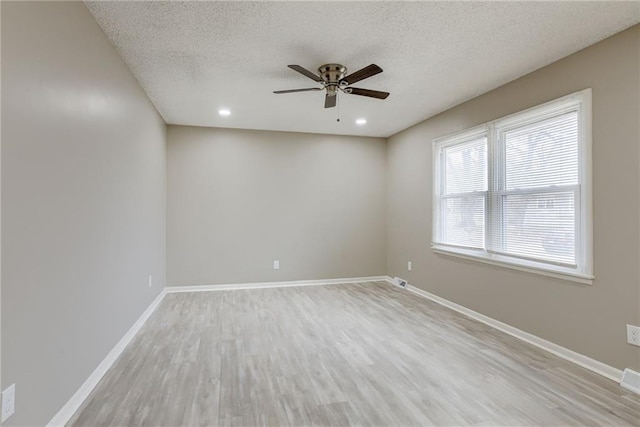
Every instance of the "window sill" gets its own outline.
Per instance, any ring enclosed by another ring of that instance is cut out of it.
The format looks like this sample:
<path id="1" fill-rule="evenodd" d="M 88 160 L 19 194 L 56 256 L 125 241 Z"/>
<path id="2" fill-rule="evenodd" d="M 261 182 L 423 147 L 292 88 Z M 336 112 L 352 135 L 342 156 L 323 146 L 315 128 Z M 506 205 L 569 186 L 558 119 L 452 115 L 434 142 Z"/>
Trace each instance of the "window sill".
<path id="1" fill-rule="evenodd" d="M 593 285 L 594 276 L 578 273 L 562 267 L 555 267 L 529 261 L 515 262 L 508 257 L 497 255 L 482 253 L 471 250 L 440 245 L 436 244 L 432 244 L 432 249 L 434 253 L 488 264 L 511 269 L 535 274 L 579 283 L 589 285 Z"/>

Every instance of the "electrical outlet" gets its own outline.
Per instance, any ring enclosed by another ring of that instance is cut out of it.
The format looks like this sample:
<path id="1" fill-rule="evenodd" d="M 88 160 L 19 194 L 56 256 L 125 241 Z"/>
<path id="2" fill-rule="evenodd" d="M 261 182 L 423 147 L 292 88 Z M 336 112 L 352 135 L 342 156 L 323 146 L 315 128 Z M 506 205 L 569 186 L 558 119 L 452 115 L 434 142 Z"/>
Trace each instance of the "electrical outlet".
<path id="1" fill-rule="evenodd" d="M 640 327 L 638 326 L 631 325 L 627 324 L 627 343 L 638 346 L 640 346 Z"/>
<path id="2" fill-rule="evenodd" d="M 279 261 L 280 260 L 274 260 L 273 263 L 273 268 L 274 270 L 278 270 L 280 266 Z"/>
<path id="3" fill-rule="evenodd" d="M 8 418 L 15 412 L 15 384 L 13 384 L 2 392 L 2 414 L 0 422 L 4 422 Z"/>
<path id="4" fill-rule="evenodd" d="M 148 277 L 148 286 L 150 289 L 153 285 L 153 277 L 154 276 L 150 275 Z"/>
<path id="5" fill-rule="evenodd" d="M 410 261 L 408 261 L 407 268 L 408 271 L 412 271 L 412 262 Z"/>

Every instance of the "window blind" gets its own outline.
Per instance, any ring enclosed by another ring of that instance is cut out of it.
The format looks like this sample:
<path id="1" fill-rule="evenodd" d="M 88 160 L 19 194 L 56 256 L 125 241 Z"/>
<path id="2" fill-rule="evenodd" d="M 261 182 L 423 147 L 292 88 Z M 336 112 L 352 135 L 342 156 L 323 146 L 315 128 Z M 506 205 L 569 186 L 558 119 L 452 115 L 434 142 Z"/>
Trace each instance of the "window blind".
<path id="1" fill-rule="evenodd" d="M 591 220 L 590 141 L 589 126 L 591 93 L 588 89 L 549 103 L 434 141 L 434 177 L 433 248 L 488 260 L 494 263 L 556 272 L 588 279 L 592 278 L 591 241 Z"/>
<path id="2" fill-rule="evenodd" d="M 487 139 L 485 135 L 444 148 L 442 154 L 442 168 L 443 172 L 441 213 L 442 225 L 440 236 L 440 241 L 445 244 L 473 248 L 483 248 L 485 231 L 485 212 L 487 181 Z"/>
<path id="3" fill-rule="evenodd" d="M 490 248 L 493 252 L 576 266 L 576 218 L 579 214 L 579 207 L 576 203 L 579 191 L 578 172 L 578 111 L 574 110 L 520 125 L 512 125 L 504 129 L 496 124 L 497 149 L 502 155 L 496 159 L 495 175 L 496 213 L 492 216 Z"/>

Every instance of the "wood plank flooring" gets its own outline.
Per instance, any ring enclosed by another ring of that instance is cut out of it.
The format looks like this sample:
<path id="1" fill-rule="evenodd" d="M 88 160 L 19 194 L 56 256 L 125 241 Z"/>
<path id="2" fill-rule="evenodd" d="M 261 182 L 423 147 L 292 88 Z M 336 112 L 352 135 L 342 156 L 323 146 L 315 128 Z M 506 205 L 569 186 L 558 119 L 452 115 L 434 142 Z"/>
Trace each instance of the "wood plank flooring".
<path id="1" fill-rule="evenodd" d="M 640 396 L 629 393 L 611 381 L 443 307 L 385 283 L 354 284 L 169 294 L 69 423 L 74 426 L 187 426 L 226 425 L 243 426 L 272 425 L 484 425 L 552 426 L 565 425 L 640 425 Z"/>

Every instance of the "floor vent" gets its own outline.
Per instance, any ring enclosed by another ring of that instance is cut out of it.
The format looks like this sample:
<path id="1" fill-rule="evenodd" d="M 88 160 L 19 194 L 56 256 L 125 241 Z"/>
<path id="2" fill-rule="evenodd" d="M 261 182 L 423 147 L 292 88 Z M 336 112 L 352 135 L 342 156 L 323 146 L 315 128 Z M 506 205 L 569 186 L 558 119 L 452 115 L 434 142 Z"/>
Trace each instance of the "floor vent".
<path id="1" fill-rule="evenodd" d="M 634 371 L 627 368 L 624 370 L 622 378 L 620 385 L 624 388 L 633 392 L 640 394 L 640 373 Z"/>
<path id="2" fill-rule="evenodd" d="M 405 280 L 398 277 L 395 277 L 394 279 L 394 283 L 398 286 L 404 288 L 405 288 L 408 286 L 408 282 Z"/>

